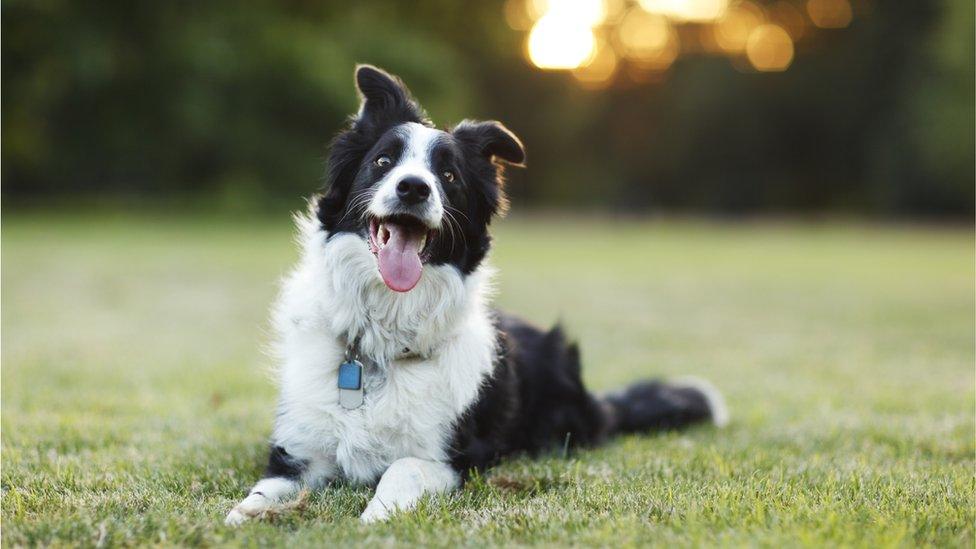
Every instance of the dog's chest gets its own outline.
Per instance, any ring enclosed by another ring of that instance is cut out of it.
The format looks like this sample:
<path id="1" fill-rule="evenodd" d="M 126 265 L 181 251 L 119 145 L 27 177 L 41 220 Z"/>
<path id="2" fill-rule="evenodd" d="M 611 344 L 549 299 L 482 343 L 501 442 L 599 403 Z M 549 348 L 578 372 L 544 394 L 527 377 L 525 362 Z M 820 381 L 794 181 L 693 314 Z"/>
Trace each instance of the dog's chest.
<path id="1" fill-rule="evenodd" d="M 494 339 L 486 318 L 480 318 L 443 343 L 435 355 L 425 358 L 391 360 L 384 368 L 371 367 L 367 359 L 363 374 L 363 405 L 352 409 L 344 408 L 340 402 L 339 366 L 345 359 L 345 351 L 331 338 L 322 338 L 313 333 L 294 334 L 288 341 L 292 360 L 287 362 L 282 372 L 281 398 L 275 426 L 274 440 L 296 458 L 334 463 L 337 474 L 355 482 L 372 483 L 397 459 L 411 457 L 434 461 L 447 461 L 455 423 L 478 396 L 482 384 L 491 371 Z"/>
<path id="2" fill-rule="evenodd" d="M 364 389 L 362 406 L 350 410 L 337 405 L 330 409 L 336 442 L 335 455 L 337 464 L 346 478 L 367 482 L 372 481 L 395 460 L 404 457 L 416 457 L 433 460 L 446 459 L 446 446 L 450 437 L 450 432 L 458 411 L 447 394 L 450 389 L 439 371 L 441 365 L 434 361 L 411 360 L 396 362 L 387 369 L 365 368 L 363 381 Z"/>
<path id="3" fill-rule="evenodd" d="M 464 277 L 453 266 L 428 265 L 418 286 L 406 295 L 390 292 L 379 277 L 374 260 L 361 238 L 346 233 L 326 242 L 325 234 L 309 225 L 305 252 L 298 268 L 286 280 L 272 318 L 278 335 L 275 349 L 282 362 L 279 375 L 281 393 L 272 440 L 298 459 L 324 463 L 340 475 L 357 482 L 373 482 L 397 459 L 409 457 L 445 462 L 455 421 L 479 395 L 480 387 L 492 369 L 496 339 L 493 324 L 483 307 L 482 286 L 487 273 L 480 271 Z M 367 368 L 363 374 L 364 393 L 361 407 L 344 409 L 339 402 L 339 366 L 345 361 L 347 334 L 358 334 L 358 351 L 385 364 L 381 372 Z M 426 356 L 422 359 L 397 359 L 406 347 Z"/>

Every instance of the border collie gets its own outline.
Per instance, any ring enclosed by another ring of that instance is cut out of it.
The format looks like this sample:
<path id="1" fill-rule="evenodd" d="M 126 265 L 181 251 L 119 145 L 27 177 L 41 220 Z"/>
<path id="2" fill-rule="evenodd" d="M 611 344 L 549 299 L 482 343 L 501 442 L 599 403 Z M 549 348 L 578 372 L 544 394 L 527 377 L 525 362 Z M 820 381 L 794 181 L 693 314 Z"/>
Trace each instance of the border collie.
<path id="1" fill-rule="evenodd" d="M 225 518 L 231 526 L 264 515 L 304 487 L 317 488 L 337 479 L 376 486 L 374 495 L 360 517 L 365 522 L 387 519 L 393 512 L 411 509 L 424 496 L 459 488 L 471 471 L 483 469 L 508 455 L 595 445 L 615 434 L 671 429 L 706 420 L 722 426 L 727 416 L 720 395 L 704 382 L 643 382 L 603 398 L 590 394 L 581 383 L 579 352 L 558 327 L 545 331 L 490 308 L 488 299 L 491 271 L 485 259 L 490 247 L 489 223 L 506 208 L 502 176 L 503 163 L 522 165 L 525 157 L 522 142 L 500 122 L 463 121 L 450 130 L 436 129 L 399 79 L 371 66 L 358 66 L 354 75 L 362 106 L 330 146 L 325 193 L 310 200 L 309 215 L 296 216 L 302 257 L 285 281 L 273 312 L 280 393 L 265 476 Z"/>

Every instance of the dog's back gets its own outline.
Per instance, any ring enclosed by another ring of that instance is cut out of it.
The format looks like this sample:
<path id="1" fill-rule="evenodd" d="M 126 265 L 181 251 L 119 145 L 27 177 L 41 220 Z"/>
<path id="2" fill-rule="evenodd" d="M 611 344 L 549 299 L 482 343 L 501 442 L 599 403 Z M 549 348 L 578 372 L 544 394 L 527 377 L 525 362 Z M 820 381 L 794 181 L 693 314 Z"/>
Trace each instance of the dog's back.
<path id="1" fill-rule="evenodd" d="M 500 457 L 521 452 L 532 454 L 595 445 L 618 433 L 634 433 L 679 428 L 709 419 L 721 427 L 727 420 L 727 412 L 719 394 L 703 381 L 691 379 L 677 382 L 644 381 L 600 399 L 586 390 L 581 378 L 580 352 L 576 343 L 568 343 L 560 326 L 542 330 L 512 315 L 495 312 L 499 346 L 495 368 L 482 387 L 482 392 L 457 425 L 454 438 L 452 462 L 462 475 L 471 469 L 487 467 Z"/>

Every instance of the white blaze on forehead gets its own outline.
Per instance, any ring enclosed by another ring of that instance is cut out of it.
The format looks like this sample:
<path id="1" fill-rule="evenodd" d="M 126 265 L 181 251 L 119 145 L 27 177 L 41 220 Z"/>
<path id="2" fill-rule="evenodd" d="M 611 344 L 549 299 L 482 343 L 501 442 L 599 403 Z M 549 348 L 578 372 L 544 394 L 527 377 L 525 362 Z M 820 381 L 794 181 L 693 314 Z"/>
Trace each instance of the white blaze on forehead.
<path id="1" fill-rule="evenodd" d="M 392 215 L 398 203 L 396 189 L 397 183 L 408 177 L 417 177 L 431 186 L 432 191 L 429 199 L 416 213 L 432 228 L 440 225 L 443 212 L 442 188 L 432 165 L 431 153 L 440 136 L 440 131 L 420 124 L 411 122 L 401 125 L 395 129 L 403 144 L 403 149 L 394 166 L 377 185 L 377 190 L 371 202 L 369 210 L 372 215 L 379 217 Z"/>
<path id="2" fill-rule="evenodd" d="M 409 162 L 415 162 L 421 164 L 431 172 L 430 159 L 430 153 L 440 135 L 440 131 L 430 127 L 417 123 L 410 122 L 400 126 L 396 131 L 402 138 L 405 146 L 400 165 Z"/>

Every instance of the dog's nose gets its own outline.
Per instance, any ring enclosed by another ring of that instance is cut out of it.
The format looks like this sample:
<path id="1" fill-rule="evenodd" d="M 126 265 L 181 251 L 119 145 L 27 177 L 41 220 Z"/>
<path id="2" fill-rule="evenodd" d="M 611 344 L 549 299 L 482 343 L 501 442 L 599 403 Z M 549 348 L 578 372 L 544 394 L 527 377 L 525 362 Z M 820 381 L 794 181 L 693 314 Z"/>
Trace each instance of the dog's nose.
<path id="1" fill-rule="evenodd" d="M 399 182 L 396 187 L 397 195 L 402 202 L 409 205 L 413 205 L 427 200 L 431 192 L 431 187 L 424 181 L 417 177 L 407 177 Z"/>

